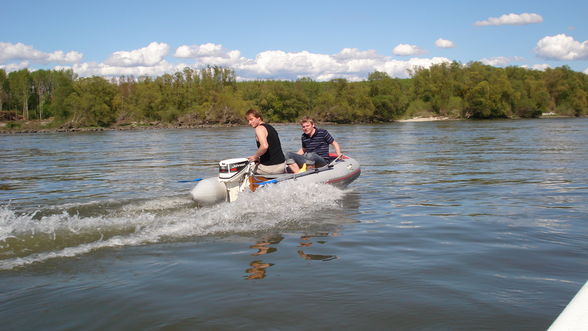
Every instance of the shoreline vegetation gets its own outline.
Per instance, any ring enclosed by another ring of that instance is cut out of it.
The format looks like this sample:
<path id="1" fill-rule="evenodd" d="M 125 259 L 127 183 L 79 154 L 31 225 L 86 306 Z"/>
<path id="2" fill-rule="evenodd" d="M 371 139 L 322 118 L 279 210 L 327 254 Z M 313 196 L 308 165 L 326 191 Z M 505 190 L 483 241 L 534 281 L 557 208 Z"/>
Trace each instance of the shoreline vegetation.
<path id="1" fill-rule="evenodd" d="M 48 121 L 43 122 L 31 121 L 22 128 L 18 129 L 6 129 L 6 122 L 0 122 L 0 134 L 15 134 L 38 133 L 64 133 L 87 132 L 114 131 L 149 130 L 154 129 L 183 129 L 228 127 L 247 126 L 247 124 L 240 123 L 218 124 L 190 124 L 186 125 L 156 122 L 146 123 L 133 123 L 122 125 L 116 125 L 108 127 L 73 127 L 69 128 L 57 127 L 47 127 L 42 124 L 47 125 Z M 458 121 L 466 119 L 455 118 L 451 118 L 444 116 L 418 116 L 413 118 L 393 120 L 389 123 L 431 122 L 440 121 Z M 537 117 L 537 119 L 560 118 L 576 118 L 576 116 L 563 116 L 550 113 Z M 278 122 L 271 124 L 277 126 L 288 125 L 293 123 Z M 321 122 L 320 124 L 337 125 L 340 123 L 328 122 Z M 579 116 L 583 118 L 587 116 Z"/>
<path id="2" fill-rule="evenodd" d="M 153 128 L 190 128 L 246 125 L 243 115 L 250 108 L 260 109 L 267 121 L 273 123 L 295 123 L 301 116 L 312 116 L 320 123 L 349 124 L 452 120 L 507 119 L 557 117 L 585 117 L 588 113 L 588 75 L 574 71 L 565 66 L 542 71 L 518 67 L 497 68 L 474 61 L 465 65 L 454 62 L 434 65 L 428 68 L 415 68 L 406 79 L 392 78 L 387 73 L 375 71 L 365 81 L 351 82 L 341 78 L 320 82 L 307 78 L 301 78 L 294 81 L 265 80 L 237 82 L 235 72 L 229 68 L 211 66 L 201 69 L 186 68 L 182 71 L 157 77 L 120 77 L 109 80 L 98 76 L 78 78 L 72 70 L 21 70 L 8 73 L 0 68 L 0 133 L 63 132 L 146 129 Z"/>

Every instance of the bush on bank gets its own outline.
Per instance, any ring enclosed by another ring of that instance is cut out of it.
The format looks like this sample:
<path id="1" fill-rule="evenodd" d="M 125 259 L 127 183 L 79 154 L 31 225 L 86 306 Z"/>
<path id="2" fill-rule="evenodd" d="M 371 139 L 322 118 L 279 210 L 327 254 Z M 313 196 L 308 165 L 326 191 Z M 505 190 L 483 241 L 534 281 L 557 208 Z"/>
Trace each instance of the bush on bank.
<path id="1" fill-rule="evenodd" d="M 237 82 L 233 69 L 214 66 L 201 69 L 186 68 L 182 71 L 157 77 L 119 77 L 110 81 L 100 77 L 79 78 L 70 70 L 40 70 L 31 72 L 27 69 L 7 73 L 0 68 L 0 116 L 5 128 L 17 128 L 33 120 L 44 121 L 43 127 L 102 127 L 161 124 L 175 126 L 187 126 L 221 124 L 243 124 L 243 113 L 250 108 L 259 108 L 270 122 L 293 122 L 304 115 L 314 116 L 317 120 L 339 123 L 360 123 L 387 122 L 417 116 L 441 116 L 460 119 L 534 118 L 544 113 L 565 116 L 582 116 L 588 113 L 588 76 L 565 66 L 541 71 L 517 67 L 498 68 L 475 62 L 464 65 L 454 62 L 434 65 L 429 68 L 416 68 L 408 79 L 391 78 L 387 73 L 375 71 L 365 81 L 351 82 L 341 78 L 319 83 L 307 78 L 290 81 L 265 80 Z"/>

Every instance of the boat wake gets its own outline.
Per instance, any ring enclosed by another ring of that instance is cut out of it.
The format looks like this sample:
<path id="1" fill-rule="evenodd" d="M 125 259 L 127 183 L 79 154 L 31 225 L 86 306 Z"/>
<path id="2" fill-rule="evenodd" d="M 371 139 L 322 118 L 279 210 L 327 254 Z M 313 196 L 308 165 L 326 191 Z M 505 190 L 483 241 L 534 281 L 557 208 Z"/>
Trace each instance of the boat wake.
<path id="1" fill-rule="evenodd" d="M 113 201 L 63 205 L 29 212 L 15 212 L 10 205 L 0 207 L 0 270 L 9 270 L 52 259 L 79 256 L 99 249 L 186 240 L 195 237 L 248 233 L 260 231 L 302 228 L 321 222 L 313 216 L 320 212 L 338 207 L 346 191 L 328 185 L 316 184 L 302 186 L 291 183 L 283 183 L 279 185 L 269 186 L 254 193 L 245 193 L 234 203 L 226 203 L 198 209 L 188 197 L 180 196 L 138 201 Z"/>

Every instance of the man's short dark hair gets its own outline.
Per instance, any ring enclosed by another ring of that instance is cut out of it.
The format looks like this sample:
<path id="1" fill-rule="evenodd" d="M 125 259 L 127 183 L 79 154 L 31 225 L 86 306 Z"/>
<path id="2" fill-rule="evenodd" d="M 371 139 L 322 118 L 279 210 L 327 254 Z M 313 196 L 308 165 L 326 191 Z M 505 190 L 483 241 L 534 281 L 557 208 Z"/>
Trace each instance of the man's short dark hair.
<path id="1" fill-rule="evenodd" d="M 263 118 L 261 112 L 259 110 L 255 109 L 251 108 L 253 109 L 249 109 L 245 114 L 245 118 L 246 117 L 251 114 L 252 115 L 257 118 L 260 118 L 263 122 Z"/>

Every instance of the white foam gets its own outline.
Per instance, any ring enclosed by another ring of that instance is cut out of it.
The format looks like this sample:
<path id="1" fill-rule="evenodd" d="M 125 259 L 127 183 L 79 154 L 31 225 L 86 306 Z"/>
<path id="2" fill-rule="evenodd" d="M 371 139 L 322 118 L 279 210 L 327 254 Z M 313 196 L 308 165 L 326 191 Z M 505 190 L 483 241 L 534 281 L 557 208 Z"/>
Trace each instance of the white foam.
<path id="1" fill-rule="evenodd" d="M 179 197 L 163 198 L 144 201 L 136 203 L 131 203 L 127 205 L 123 206 L 123 210 L 128 212 L 145 211 L 152 211 L 172 209 L 177 208 L 186 207 L 192 204 L 192 202 L 187 195 L 183 197 Z"/>
<path id="2" fill-rule="evenodd" d="M 33 252 L 27 255 L 19 254 L 0 261 L 0 270 L 6 270 L 52 259 L 82 255 L 97 249 L 112 247 L 141 245 L 160 242 L 166 240 L 179 240 L 190 237 L 213 235 L 223 233 L 240 233 L 271 229 L 280 226 L 289 226 L 302 222 L 312 222 L 318 212 L 327 208 L 336 208 L 345 192 L 330 185 L 314 184 L 302 187 L 288 182 L 265 187 L 254 193 L 242 193 L 236 202 L 197 209 L 187 198 L 176 197 L 129 203 L 110 211 L 106 211 L 104 216 L 82 217 L 65 211 L 35 219 L 35 213 L 17 215 L 8 207 L 0 207 L 0 253 L 5 256 L 11 256 L 10 240 L 29 241 L 31 246 L 41 239 L 48 243 L 49 250 Z"/>

